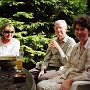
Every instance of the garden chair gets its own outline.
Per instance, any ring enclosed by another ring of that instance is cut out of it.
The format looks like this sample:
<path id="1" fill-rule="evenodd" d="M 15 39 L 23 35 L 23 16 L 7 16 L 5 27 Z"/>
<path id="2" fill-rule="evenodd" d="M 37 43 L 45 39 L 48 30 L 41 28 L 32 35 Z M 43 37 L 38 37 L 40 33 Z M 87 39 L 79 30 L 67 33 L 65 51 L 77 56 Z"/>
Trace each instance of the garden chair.
<path id="1" fill-rule="evenodd" d="M 90 81 L 77 81 L 73 82 L 73 83 L 70 90 L 77 90 L 77 87 L 80 86 L 89 85 L 90 87 Z M 90 90 L 90 88 L 89 88 L 85 90 Z"/>
<path id="2" fill-rule="evenodd" d="M 33 75 L 27 70 L 28 69 L 23 68 L 23 71 L 26 75 L 26 83 L 27 87 L 26 85 L 26 90 L 36 90 L 36 86 Z"/>

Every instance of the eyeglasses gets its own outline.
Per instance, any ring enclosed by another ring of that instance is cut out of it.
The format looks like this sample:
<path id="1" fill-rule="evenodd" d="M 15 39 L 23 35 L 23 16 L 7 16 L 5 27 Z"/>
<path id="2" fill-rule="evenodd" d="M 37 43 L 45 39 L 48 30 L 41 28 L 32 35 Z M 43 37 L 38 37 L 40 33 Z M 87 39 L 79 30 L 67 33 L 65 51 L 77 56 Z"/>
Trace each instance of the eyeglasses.
<path id="1" fill-rule="evenodd" d="M 4 33 L 14 33 L 14 31 L 4 31 Z"/>

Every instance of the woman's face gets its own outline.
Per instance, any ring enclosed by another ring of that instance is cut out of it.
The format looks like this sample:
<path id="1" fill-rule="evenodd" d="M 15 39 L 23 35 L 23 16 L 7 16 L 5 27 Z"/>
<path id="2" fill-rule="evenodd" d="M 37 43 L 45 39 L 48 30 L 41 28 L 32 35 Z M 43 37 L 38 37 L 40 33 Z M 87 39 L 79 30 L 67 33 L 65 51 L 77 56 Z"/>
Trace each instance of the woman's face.
<path id="1" fill-rule="evenodd" d="M 75 34 L 79 41 L 83 41 L 81 42 L 87 41 L 88 37 L 89 37 L 89 33 L 88 29 L 83 27 L 78 24 L 77 24 L 75 28 Z"/>
<path id="2" fill-rule="evenodd" d="M 6 26 L 3 31 L 3 37 L 6 39 L 12 39 L 14 34 L 14 32 L 15 32 L 13 27 Z"/>

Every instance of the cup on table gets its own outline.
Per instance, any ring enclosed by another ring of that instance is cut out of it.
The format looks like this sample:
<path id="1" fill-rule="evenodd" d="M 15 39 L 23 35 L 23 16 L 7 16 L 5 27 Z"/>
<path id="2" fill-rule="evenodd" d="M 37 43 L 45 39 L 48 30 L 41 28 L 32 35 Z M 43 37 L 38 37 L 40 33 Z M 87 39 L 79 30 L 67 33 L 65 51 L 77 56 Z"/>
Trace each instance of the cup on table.
<path id="1" fill-rule="evenodd" d="M 16 63 L 16 69 L 18 70 L 22 70 L 23 66 L 23 62 L 22 58 L 17 58 Z"/>

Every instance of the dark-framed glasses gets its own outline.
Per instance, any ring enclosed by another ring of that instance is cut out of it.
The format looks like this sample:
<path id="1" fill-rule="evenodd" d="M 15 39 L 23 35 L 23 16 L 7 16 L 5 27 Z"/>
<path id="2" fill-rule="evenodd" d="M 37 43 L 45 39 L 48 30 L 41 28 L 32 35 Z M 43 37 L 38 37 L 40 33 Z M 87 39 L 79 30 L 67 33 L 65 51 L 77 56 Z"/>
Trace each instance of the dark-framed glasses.
<path id="1" fill-rule="evenodd" d="M 4 33 L 14 33 L 14 31 L 4 31 Z"/>

